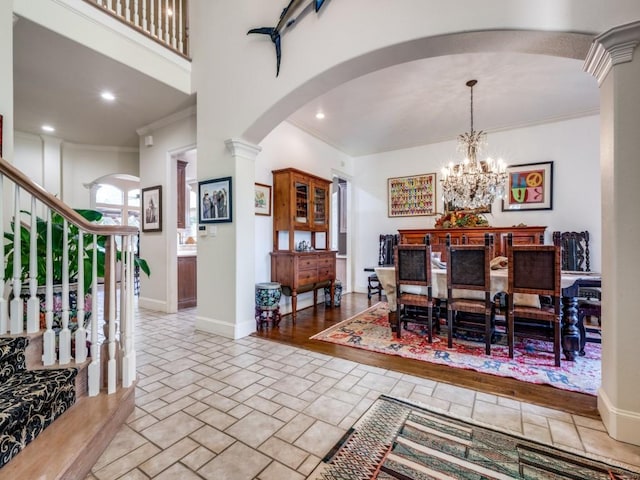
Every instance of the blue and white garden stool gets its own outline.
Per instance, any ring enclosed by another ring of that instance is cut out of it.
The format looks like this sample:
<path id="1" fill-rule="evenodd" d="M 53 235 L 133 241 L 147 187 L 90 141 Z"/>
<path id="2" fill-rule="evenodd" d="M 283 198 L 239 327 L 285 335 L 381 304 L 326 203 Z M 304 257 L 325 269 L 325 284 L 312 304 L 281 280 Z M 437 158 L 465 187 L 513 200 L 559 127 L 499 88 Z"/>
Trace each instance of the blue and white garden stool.
<path id="1" fill-rule="evenodd" d="M 255 287 L 255 310 L 256 328 L 260 330 L 263 324 L 268 325 L 270 319 L 273 327 L 278 326 L 281 316 L 279 309 L 279 303 L 282 292 L 280 283 L 276 282 L 267 282 L 263 283 L 257 283 Z"/>

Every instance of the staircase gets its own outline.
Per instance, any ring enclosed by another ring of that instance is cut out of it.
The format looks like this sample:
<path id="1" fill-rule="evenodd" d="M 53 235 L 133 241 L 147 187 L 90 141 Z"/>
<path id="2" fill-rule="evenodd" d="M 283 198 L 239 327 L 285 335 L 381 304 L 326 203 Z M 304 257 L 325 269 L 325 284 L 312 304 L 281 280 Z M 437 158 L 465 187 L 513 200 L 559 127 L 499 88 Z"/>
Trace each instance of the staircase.
<path id="1" fill-rule="evenodd" d="M 32 181 L 12 165 L 0 158 L 0 223 L 3 229 L 3 266 L 9 261 L 8 274 L 0 267 L 0 327 L 0 479 L 83 479 L 134 408 L 136 368 L 133 307 L 134 285 L 133 237 L 138 233 L 135 227 L 101 225 L 90 222 Z M 78 272 L 77 305 L 69 299 L 69 274 L 72 270 Z M 61 276 L 61 301 L 53 301 L 53 273 Z M 98 270 L 104 275 L 104 292 L 98 288 Z M 46 259 L 46 281 L 41 279 L 43 259 Z M 52 235 L 51 228 L 65 231 L 64 236 Z M 37 288 L 44 285 L 46 293 L 38 297 Z M 57 249 L 65 252 L 59 259 L 53 253 Z M 54 306 L 62 309 L 54 315 Z M 90 309 L 92 315 L 85 315 L 85 309 Z M 120 268 L 116 273 L 116 257 Z M 93 293 L 85 298 L 84 292 Z"/>

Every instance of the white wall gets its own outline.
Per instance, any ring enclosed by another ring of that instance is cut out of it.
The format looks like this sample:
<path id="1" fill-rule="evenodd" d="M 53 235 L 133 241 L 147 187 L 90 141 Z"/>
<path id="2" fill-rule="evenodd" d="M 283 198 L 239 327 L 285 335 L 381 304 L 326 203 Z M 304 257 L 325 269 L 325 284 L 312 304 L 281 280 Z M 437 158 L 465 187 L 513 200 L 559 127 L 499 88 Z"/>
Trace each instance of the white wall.
<path id="1" fill-rule="evenodd" d="M 509 226 L 522 223 L 547 226 L 545 241 L 550 243 L 552 231 L 588 230 L 591 238 L 591 269 L 601 271 L 601 211 L 599 148 L 599 116 L 591 116 L 572 120 L 489 134 L 487 154 L 498 152 L 511 165 L 553 161 L 553 210 L 501 212 L 501 201 L 493 202 L 492 214 L 485 214 L 491 226 Z M 387 178 L 426 173 L 438 173 L 437 210 L 442 213 L 443 207 L 439 185 L 440 169 L 450 160 L 456 157 L 456 143 L 452 141 L 355 158 L 354 169 L 359 173 L 354 177 L 355 243 L 358 247 L 354 253 L 355 291 L 366 292 L 366 274 L 363 267 L 377 264 L 378 252 L 377 240 L 380 233 L 397 233 L 397 229 L 433 227 L 436 216 L 387 217 Z"/>
<path id="2" fill-rule="evenodd" d="M 82 186 L 109 174 L 128 174 L 139 177 L 139 153 L 138 149 L 71 144 L 63 142 L 62 149 L 62 201 L 75 208 L 90 208 L 90 190 Z"/>
<path id="3" fill-rule="evenodd" d="M 140 155 L 139 173 L 141 180 L 141 188 L 162 185 L 162 232 L 142 232 L 140 242 L 141 255 L 150 265 L 151 277 L 142 276 L 139 305 L 143 307 L 166 312 L 177 312 L 177 208 L 176 159 L 171 154 L 184 150 L 193 148 L 196 143 L 196 120 L 195 109 L 189 109 L 171 117 L 176 120 L 159 121 L 155 125 L 139 130 L 140 138 Z M 153 146 L 146 147 L 143 140 L 146 135 L 153 135 Z M 203 290 L 202 295 L 206 294 Z"/>

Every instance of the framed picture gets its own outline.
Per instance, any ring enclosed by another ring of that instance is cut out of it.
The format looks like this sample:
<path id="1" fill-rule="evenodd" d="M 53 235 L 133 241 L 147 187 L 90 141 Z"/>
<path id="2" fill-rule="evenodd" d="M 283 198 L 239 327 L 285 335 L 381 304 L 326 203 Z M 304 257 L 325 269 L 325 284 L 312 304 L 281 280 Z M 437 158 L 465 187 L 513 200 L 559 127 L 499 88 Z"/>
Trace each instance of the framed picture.
<path id="1" fill-rule="evenodd" d="M 420 175 L 390 178 L 388 180 L 388 217 L 413 216 L 427 216 L 436 214 L 436 174 L 434 173 Z"/>
<path id="2" fill-rule="evenodd" d="M 539 163 L 516 165 L 507 167 L 507 172 L 508 176 L 506 190 L 506 196 L 502 204 L 502 211 L 543 210 L 552 210 L 553 167 L 553 162 L 543 162 Z"/>
<path id="3" fill-rule="evenodd" d="M 212 179 L 204 181 L 198 183 L 198 196 L 199 200 L 198 215 L 198 220 L 199 224 L 232 222 L 232 177 L 223 177 L 225 178 Z"/>
<path id="4" fill-rule="evenodd" d="M 254 199 L 255 215 L 271 216 L 271 186 L 259 183 L 255 183 L 255 192 Z"/>
<path id="5" fill-rule="evenodd" d="M 162 232 L 162 186 L 158 185 L 153 187 L 144 188 L 141 190 L 142 196 L 142 207 L 143 211 L 142 220 L 142 232 Z"/>

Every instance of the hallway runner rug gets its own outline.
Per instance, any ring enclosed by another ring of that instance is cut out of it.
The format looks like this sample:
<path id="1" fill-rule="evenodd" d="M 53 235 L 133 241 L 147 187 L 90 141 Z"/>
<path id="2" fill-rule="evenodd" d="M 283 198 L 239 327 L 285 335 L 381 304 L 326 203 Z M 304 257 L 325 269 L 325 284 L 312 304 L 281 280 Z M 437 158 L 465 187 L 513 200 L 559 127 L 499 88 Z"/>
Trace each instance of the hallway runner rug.
<path id="1" fill-rule="evenodd" d="M 559 449 L 470 421 L 460 419 L 398 399 L 382 395 L 371 406 L 324 459 L 308 479 L 315 480 L 339 480 L 444 479 L 507 480 L 511 479 L 546 480 L 562 479 L 585 480 L 639 480 L 640 474 L 634 467 L 618 464 L 611 464 L 605 459 Z"/>
<path id="2" fill-rule="evenodd" d="M 467 339 L 454 337 L 453 347 L 449 350 L 444 327 L 440 335 L 434 334 L 432 345 L 428 343 L 426 335 L 418 324 L 408 324 L 408 331 L 403 328 L 401 340 L 391 331 L 388 316 L 388 303 L 380 302 L 370 308 L 311 337 L 311 339 L 424 361 L 458 368 L 474 370 L 483 373 L 512 378 L 535 384 L 547 384 L 560 389 L 579 392 L 595 396 L 600 385 L 601 375 L 601 345 L 588 342 L 585 347 L 585 356 L 578 356 L 575 361 L 566 361 L 563 355 L 560 367 L 555 367 L 552 343 L 529 339 L 523 340 L 516 337 L 514 359 L 509 358 L 505 335 L 497 335 L 501 337 L 491 347 L 491 356 L 484 354 L 484 341 L 472 341 Z"/>

